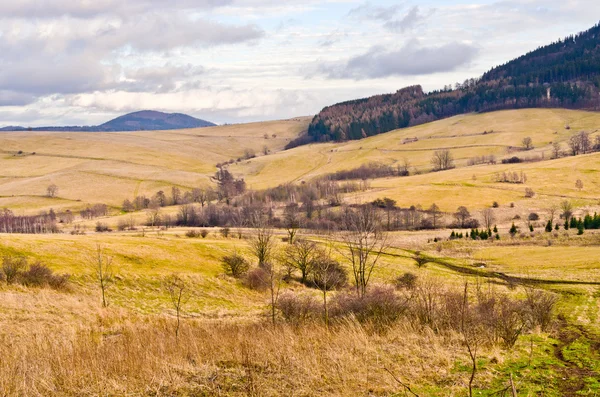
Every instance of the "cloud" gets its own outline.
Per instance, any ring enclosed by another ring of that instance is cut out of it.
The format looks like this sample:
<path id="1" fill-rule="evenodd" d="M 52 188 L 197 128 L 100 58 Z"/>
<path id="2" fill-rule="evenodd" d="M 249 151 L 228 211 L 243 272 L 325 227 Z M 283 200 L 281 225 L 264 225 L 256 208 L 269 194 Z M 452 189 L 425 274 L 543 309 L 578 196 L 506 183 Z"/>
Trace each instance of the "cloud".
<path id="1" fill-rule="evenodd" d="M 353 79 L 357 80 L 383 78 L 393 76 L 404 76 L 425 75 L 452 71 L 470 62 L 475 58 L 479 51 L 474 45 L 457 42 L 452 42 L 437 46 L 422 46 L 418 40 L 412 40 L 400 49 L 389 51 L 379 46 L 373 47 L 365 53 L 351 58 L 347 62 L 337 63 L 329 63 L 318 65 L 316 73 L 331 79 Z"/>
<path id="2" fill-rule="evenodd" d="M 394 17 L 397 13 L 403 6 L 402 4 L 398 4 L 387 7 L 379 6 L 373 6 L 368 2 L 350 10 L 347 16 L 362 19 L 368 19 L 373 20 L 388 21 Z"/>
<path id="3" fill-rule="evenodd" d="M 36 0 L 20 0 L 16 1 L 6 1 L 0 2 L 0 15 L 4 18 L 53 18 L 67 16 L 78 18 L 92 18 L 103 15 L 109 15 L 130 16 L 150 11 L 192 9 L 197 10 L 210 9 L 230 5 L 233 0 L 172 0 L 168 1 L 160 0 L 48 0 L 41 1 Z"/>
<path id="4" fill-rule="evenodd" d="M 385 22 L 384 27 L 390 31 L 401 32 L 412 29 L 418 25 L 418 24 L 426 19 L 426 16 L 420 13 L 420 10 L 418 6 L 413 6 L 408 12 L 405 16 L 399 19 L 390 19 Z"/>

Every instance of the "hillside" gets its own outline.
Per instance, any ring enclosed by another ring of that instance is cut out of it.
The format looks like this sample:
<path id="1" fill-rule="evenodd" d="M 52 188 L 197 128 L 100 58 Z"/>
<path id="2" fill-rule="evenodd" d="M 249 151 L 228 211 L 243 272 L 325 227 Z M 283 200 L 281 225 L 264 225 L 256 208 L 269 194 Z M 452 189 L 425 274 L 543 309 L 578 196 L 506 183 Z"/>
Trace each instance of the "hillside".
<path id="1" fill-rule="evenodd" d="M 45 209 L 79 209 L 90 203 L 105 203 L 119 208 L 124 199 L 140 195 L 151 195 L 160 190 L 169 191 L 172 185 L 188 191 L 195 187 L 215 186 L 210 177 L 216 172 L 216 164 L 236 159 L 228 168 L 235 176 L 244 178 L 249 189 L 262 189 L 288 183 L 302 183 L 337 171 L 351 169 L 373 162 L 395 166 L 409 162 L 412 176 L 407 177 L 383 178 L 371 181 L 368 190 L 347 195 L 348 202 L 363 201 L 389 196 L 403 206 L 420 205 L 426 207 L 434 201 L 446 211 L 454 210 L 458 199 L 476 209 L 488 206 L 491 202 L 532 204 L 524 195 L 525 186 L 537 191 L 536 205 L 543 207 L 550 202 L 559 201 L 561 195 L 580 199 L 582 205 L 593 203 L 600 190 L 593 170 L 598 168 L 599 154 L 550 160 L 553 142 L 558 142 L 566 152 L 571 135 L 587 130 L 594 141 L 600 127 L 600 113 L 555 109 L 525 109 L 458 116 L 357 141 L 308 145 L 284 151 L 283 147 L 307 128 L 309 119 L 204 128 L 200 130 L 114 133 L 3 133 L 0 137 L 3 149 L 0 159 L 0 206 L 30 213 Z M 443 148 L 451 150 L 457 169 L 430 174 L 432 153 Z M 514 156 L 543 160 L 529 163 L 467 166 L 474 157 L 494 155 L 497 161 Z M 495 172 L 526 171 L 529 177 L 526 185 L 493 183 Z M 53 182 L 60 189 L 56 198 L 45 198 L 46 187 Z M 524 137 L 532 138 L 534 149 L 522 152 L 521 143 Z M 237 161 L 248 150 L 255 153 L 255 158 Z M 575 179 L 581 179 L 586 187 L 580 191 L 575 186 Z M 270 153 L 263 155 L 265 144 Z"/>
<path id="2" fill-rule="evenodd" d="M 198 128 L 215 126 L 214 123 L 179 113 L 172 113 L 172 114 L 155 111 L 144 110 L 127 114 L 119 117 L 97 126 L 66 126 L 44 127 L 28 128 L 17 126 L 12 126 L 0 128 L 0 131 L 52 131 L 75 132 L 107 132 L 130 131 L 137 131 L 148 130 L 146 131 Z"/>
<path id="3" fill-rule="evenodd" d="M 310 120 L 306 118 L 279 121 L 178 130 L 110 133 L 112 132 L 5 132 L 0 134 L 0 208 L 8 207 L 16 211 L 36 212 L 42 209 L 79 209 L 89 203 L 103 203 L 119 207 L 123 200 L 139 194 L 152 194 L 161 189 L 169 190 L 173 185 L 186 189 L 194 187 L 208 186 L 217 164 L 240 158 L 249 153 L 260 155 L 265 148 L 271 152 L 280 151 L 290 141 L 305 131 Z M 52 199 L 45 197 L 46 186 L 53 183 L 60 187 L 57 197 Z"/>
<path id="4" fill-rule="evenodd" d="M 587 31 L 564 39 L 538 49 L 487 72 L 479 79 L 469 79 L 453 88 L 448 86 L 442 90 L 427 93 L 418 85 L 402 89 L 393 94 L 382 95 L 345 102 L 324 108 L 312 121 L 307 136 L 289 145 L 289 147 L 312 142 L 356 140 L 386 132 L 470 112 L 485 112 L 503 109 L 542 108 L 598 109 L 600 105 L 600 24 Z"/>

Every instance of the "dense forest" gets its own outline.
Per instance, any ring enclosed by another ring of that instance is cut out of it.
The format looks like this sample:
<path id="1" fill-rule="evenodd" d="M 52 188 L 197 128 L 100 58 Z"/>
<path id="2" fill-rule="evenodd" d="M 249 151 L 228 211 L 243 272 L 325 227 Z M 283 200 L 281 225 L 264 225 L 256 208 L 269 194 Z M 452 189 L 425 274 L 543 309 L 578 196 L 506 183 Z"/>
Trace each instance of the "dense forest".
<path id="1" fill-rule="evenodd" d="M 419 85 L 404 88 L 393 94 L 381 95 L 341 103 L 324 108 L 313 120 L 307 135 L 289 143 L 288 148 L 312 142 L 355 140 L 401 128 L 417 125 L 464 113 L 535 107 L 555 107 L 596 110 L 600 108 L 600 23 L 589 30 L 540 48 L 487 72 L 480 79 L 473 79 L 426 94 Z"/>

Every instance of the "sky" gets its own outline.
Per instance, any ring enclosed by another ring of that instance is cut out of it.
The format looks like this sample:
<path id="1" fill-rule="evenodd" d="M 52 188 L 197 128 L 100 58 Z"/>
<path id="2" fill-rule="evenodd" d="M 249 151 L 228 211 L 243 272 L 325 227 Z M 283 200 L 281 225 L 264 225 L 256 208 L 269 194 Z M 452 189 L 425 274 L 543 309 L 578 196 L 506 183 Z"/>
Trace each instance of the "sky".
<path id="1" fill-rule="evenodd" d="M 600 20 L 600 2 L 596 0 L 429 0 L 421 1 L 283 0 L 1 0 L 0 8 L 0 126 L 96 125 L 128 112 L 146 109 L 184 113 L 220 124 L 279 119 L 316 114 L 325 106 L 342 101 L 395 91 L 406 86 L 420 84 L 428 91 L 480 76 L 490 68 L 563 37 L 590 28 Z"/>

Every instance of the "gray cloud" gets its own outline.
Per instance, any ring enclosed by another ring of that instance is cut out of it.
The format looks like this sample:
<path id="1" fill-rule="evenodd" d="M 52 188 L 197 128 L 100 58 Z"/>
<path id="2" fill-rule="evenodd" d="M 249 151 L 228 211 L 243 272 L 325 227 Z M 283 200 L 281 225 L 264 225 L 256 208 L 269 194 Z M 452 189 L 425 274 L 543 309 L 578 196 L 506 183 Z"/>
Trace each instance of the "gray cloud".
<path id="1" fill-rule="evenodd" d="M 420 13 L 420 10 L 418 6 L 415 6 L 410 9 L 406 15 L 399 19 L 390 19 L 385 22 L 384 27 L 389 30 L 399 32 L 404 32 L 407 30 L 413 29 L 415 27 L 421 22 L 425 20 L 426 16 Z"/>
<path id="2" fill-rule="evenodd" d="M 452 71 L 472 61 L 478 53 L 478 48 L 469 44 L 454 42 L 438 46 L 424 47 L 416 40 L 412 40 L 403 47 L 394 51 L 388 51 L 382 47 L 373 47 L 366 53 L 352 58 L 343 63 L 323 64 L 318 66 L 317 73 L 332 79 L 356 79 L 354 80 L 381 78 L 392 76 L 403 76 L 424 75 Z"/>

